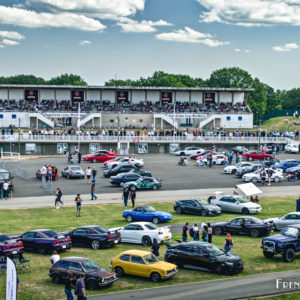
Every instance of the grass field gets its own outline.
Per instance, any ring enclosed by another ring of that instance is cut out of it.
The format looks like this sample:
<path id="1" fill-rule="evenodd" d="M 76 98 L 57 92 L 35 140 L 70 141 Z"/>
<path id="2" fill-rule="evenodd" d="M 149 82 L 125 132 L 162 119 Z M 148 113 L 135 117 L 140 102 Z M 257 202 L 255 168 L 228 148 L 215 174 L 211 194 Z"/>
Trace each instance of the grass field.
<path id="1" fill-rule="evenodd" d="M 64 208 L 57 210 L 50 208 L 18 210 L 0 210 L 1 225 L 0 230 L 3 233 L 21 233 L 29 229 L 46 228 L 57 230 L 69 230 L 81 225 L 98 224 L 108 227 L 115 227 L 127 224 L 121 217 L 122 209 L 121 205 L 83 206 L 83 213 L 81 218 L 75 218 L 75 208 Z M 50 255 L 28 254 L 24 256 L 31 259 L 31 273 L 20 274 L 21 290 L 18 300 L 37 300 L 64 299 L 64 285 L 53 284 L 47 274 L 50 266 Z M 245 271 L 237 276 L 253 275 L 270 272 L 281 271 L 300 268 L 300 254 L 292 264 L 284 263 L 279 255 L 271 260 L 265 259 L 260 248 L 261 238 L 255 238 L 235 236 L 233 253 L 238 254 L 243 260 L 245 264 Z M 145 247 L 138 245 L 122 244 L 106 250 L 98 250 L 75 248 L 61 254 L 61 257 L 72 256 L 84 256 L 95 260 L 102 268 L 109 268 L 111 259 L 120 252 L 130 249 L 145 249 Z M 277 198 L 262 198 L 263 213 L 258 216 L 263 218 L 283 215 L 295 209 L 295 199 L 290 197 L 279 197 Z M 88 292 L 88 295 L 118 291 L 154 287 L 152 283 L 147 279 L 125 276 L 119 280 L 110 288 Z M 170 280 L 161 282 L 154 286 L 159 286 L 216 279 L 220 279 L 224 276 L 189 270 L 180 270 L 177 276 Z M 206 218 L 194 216 L 175 214 L 171 223 L 176 223 L 227 220 L 234 218 L 235 214 L 227 214 L 214 218 Z M 152 203 L 151 205 L 158 209 L 173 212 L 173 203 Z M 0 280 L 0 299 L 4 299 L 5 291 L 5 276 L 1 275 Z M 224 236 L 213 236 L 213 243 L 220 247 L 223 247 Z M 161 245 L 160 255 L 162 260 L 165 250 L 165 245 Z M 174 237 L 180 239 L 180 234 Z"/>
<path id="2" fill-rule="evenodd" d="M 274 117 L 276 118 L 272 118 L 264 122 L 260 127 L 261 129 L 269 131 L 278 131 L 276 132 L 283 131 L 291 131 L 300 130 L 300 125 L 293 125 L 293 122 L 300 122 L 300 118 L 290 117 Z M 284 123 L 283 121 L 284 119 L 287 119 L 291 122 L 287 123 Z"/>

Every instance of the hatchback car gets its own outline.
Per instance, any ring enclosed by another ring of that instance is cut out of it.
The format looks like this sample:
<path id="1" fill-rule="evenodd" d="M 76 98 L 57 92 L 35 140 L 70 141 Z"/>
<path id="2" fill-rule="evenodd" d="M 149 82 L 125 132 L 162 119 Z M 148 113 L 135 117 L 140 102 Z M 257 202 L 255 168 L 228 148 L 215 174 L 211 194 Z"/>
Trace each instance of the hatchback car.
<path id="1" fill-rule="evenodd" d="M 18 241 L 15 239 L 13 239 L 6 235 L 2 234 L 0 234 L 0 256 L 5 256 L 18 255 L 23 253 L 24 249 L 22 241 Z"/>
<path id="2" fill-rule="evenodd" d="M 63 169 L 62 173 L 62 177 L 66 177 L 67 179 L 76 178 L 83 179 L 85 177 L 85 173 L 80 166 L 69 166 L 64 169 Z"/>
<path id="3" fill-rule="evenodd" d="M 50 269 L 48 274 L 52 279 L 52 283 L 57 283 L 64 282 L 67 277 L 70 273 L 74 275 L 77 280 L 83 273 L 85 276 L 85 285 L 88 290 L 92 290 L 96 289 L 100 287 L 106 287 L 111 285 L 118 279 L 115 273 L 101 268 L 92 260 L 88 258 L 76 257 L 68 257 L 60 260 L 53 265 Z"/>

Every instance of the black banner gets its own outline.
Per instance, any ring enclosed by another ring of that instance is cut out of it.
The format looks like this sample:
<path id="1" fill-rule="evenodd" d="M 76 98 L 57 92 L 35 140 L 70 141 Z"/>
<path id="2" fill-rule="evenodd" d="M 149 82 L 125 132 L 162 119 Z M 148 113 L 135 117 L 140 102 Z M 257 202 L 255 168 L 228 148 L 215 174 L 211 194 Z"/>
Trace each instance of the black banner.
<path id="1" fill-rule="evenodd" d="M 30 101 L 38 101 L 38 90 L 25 90 L 25 100 Z"/>
<path id="2" fill-rule="evenodd" d="M 128 91 L 118 91 L 117 94 L 117 101 L 120 102 L 127 102 L 129 101 L 128 97 L 129 93 Z"/>
<path id="3" fill-rule="evenodd" d="M 172 103 L 172 92 L 162 92 L 162 103 Z"/>
<path id="4" fill-rule="evenodd" d="M 209 103 L 214 103 L 215 101 L 215 93 L 205 93 L 205 101 Z"/>
<path id="5" fill-rule="evenodd" d="M 81 91 L 72 91 L 72 101 L 79 102 L 85 101 L 84 100 L 84 91 L 80 90 Z"/>

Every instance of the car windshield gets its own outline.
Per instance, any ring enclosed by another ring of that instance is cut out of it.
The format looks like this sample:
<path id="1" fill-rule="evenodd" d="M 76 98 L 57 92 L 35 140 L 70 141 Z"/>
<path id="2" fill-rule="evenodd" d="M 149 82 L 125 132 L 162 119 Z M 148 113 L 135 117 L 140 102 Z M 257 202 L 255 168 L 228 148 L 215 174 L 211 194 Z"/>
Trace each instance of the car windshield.
<path id="1" fill-rule="evenodd" d="M 146 212 L 155 212 L 156 211 L 153 207 L 149 206 L 145 206 L 144 209 Z"/>
<path id="2" fill-rule="evenodd" d="M 195 199 L 194 202 L 195 202 L 199 205 L 201 206 L 202 205 L 207 205 L 208 204 L 205 200 L 199 199 Z"/>
<path id="3" fill-rule="evenodd" d="M 143 257 L 145 262 L 147 263 L 145 264 L 151 264 L 159 262 L 159 260 L 155 255 L 151 253 L 152 254 L 149 254 Z"/>
<path id="4" fill-rule="evenodd" d="M 55 231 L 49 230 L 47 231 L 43 231 L 43 234 L 47 236 L 48 237 L 52 238 L 57 236 L 57 233 Z"/>
<path id="5" fill-rule="evenodd" d="M 10 240 L 10 238 L 8 236 L 4 235 L 0 235 L 0 242 L 4 242 L 8 240 Z"/>
<path id="6" fill-rule="evenodd" d="M 250 201 L 246 200 L 248 199 L 240 196 L 239 196 L 235 198 L 237 199 L 235 200 L 237 200 L 241 203 L 245 203 Z"/>
<path id="7" fill-rule="evenodd" d="M 212 244 L 208 246 L 207 245 L 206 249 L 209 255 L 212 256 L 217 256 L 224 255 L 224 252 L 216 246 Z"/>
<path id="8" fill-rule="evenodd" d="M 9 180 L 10 178 L 9 173 L 7 172 L 1 172 L 0 175 L 0 180 Z"/>
<path id="9" fill-rule="evenodd" d="M 152 224 L 146 224 L 145 227 L 150 230 L 154 230 L 158 228 L 156 225 Z"/>
<path id="10" fill-rule="evenodd" d="M 236 167 L 240 167 L 244 164 L 243 163 L 240 163 L 236 164 Z"/>
<path id="11" fill-rule="evenodd" d="M 72 170 L 81 170 L 81 168 L 79 167 L 71 167 Z"/>
<path id="12" fill-rule="evenodd" d="M 260 174 L 260 169 L 259 169 L 254 172 L 252 173 L 256 174 Z"/>
<path id="13" fill-rule="evenodd" d="M 88 272 L 89 271 L 96 270 L 94 269 L 99 269 L 99 266 L 92 260 L 90 260 L 82 263 L 82 268 L 83 266 L 84 270 Z"/>
<path id="14" fill-rule="evenodd" d="M 259 224 L 263 224 L 263 221 L 262 220 L 255 217 L 253 217 L 249 220 L 252 221 L 253 219 L 254 223 Z"/>
<path id="15" fill-rule="evenodd" d="M 298 236 L 298 232 L 300 231 L 296 228 L 292 227 L 285 227 L 281 232 L 282 236 L 283 235 L 289 236 L 297 238 Z"/>
<path id="16" fill-rule="evenodd" d="M 100 226 L 96 226 L 92 228 L 100 233 L 108 233 L 109 231 L 105 228 Z"/>

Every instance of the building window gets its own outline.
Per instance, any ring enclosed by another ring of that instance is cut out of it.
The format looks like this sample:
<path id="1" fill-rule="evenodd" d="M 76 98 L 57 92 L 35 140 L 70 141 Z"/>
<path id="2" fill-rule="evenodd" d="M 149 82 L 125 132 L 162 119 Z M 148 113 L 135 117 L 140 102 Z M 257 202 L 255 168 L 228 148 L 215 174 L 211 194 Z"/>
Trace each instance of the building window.
<path id="1" fill-rule="evenodd" d="M 110 119 L 110 122 L 113 123 L 115 121 L 112 119 Z"/>
<path id="2" fill-rule="evenodd" d="M 3 114 L 0 114 L 0 119 L 3 119 Z"/>
<path id="3" fill-rule="evenodd" d="M 230 115 L 229 117 L 228 115 L 226 118 L 227 121 L 230 121 L 231 119 Z"/>
<path id="4" fill-rule="evenodd" d="M 242 116 L 238 116 L 238 121 L 242 121 L 243 120 Z"/>
<path id="5" fill-rule="evenodd" d="M 12 114 L 12 119 L 16 119 L 17 117 L 17 115 L 16 114 Z"/>

